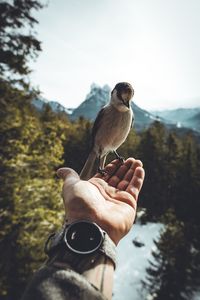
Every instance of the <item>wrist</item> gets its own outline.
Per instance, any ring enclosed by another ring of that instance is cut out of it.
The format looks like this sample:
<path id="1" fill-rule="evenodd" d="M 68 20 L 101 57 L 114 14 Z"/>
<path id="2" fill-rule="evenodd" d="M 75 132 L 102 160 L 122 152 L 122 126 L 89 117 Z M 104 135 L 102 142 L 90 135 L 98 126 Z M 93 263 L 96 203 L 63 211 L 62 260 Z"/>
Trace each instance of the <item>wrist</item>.
<path id="1" fill-rule="evenodd" d="M 95 250 L 90 253 L 84 254 L 77 253 L 77 251 L 74 251 L 68 247 L 68 243 L 66 243 L 66 237 L 67 226 L 64 226 L 59 232 L 55 234 L 50 236 L 47 241 L 45 247 L 46 252 L 49 256 L 48 264 L 60 269 L 64 270 L 71 269 L 85 277 L 89 283 L 96 287 L 107 299 L 111 299 L 112 297 L 113 278 L 114 270 L 116 262 L 116 247 L 114 243 L 107 234 L 105 231 L 102 236 L 103 236 L 102 243 Z M 96 224 L 89 222 L 93 226 L 97 226 Z M 98 226 L 97 232 L 102 230 Z M 73 224 L 72 227 L 73 230 Z"/>
<path id="2" fill-rule="evenodd" d="M 116 246 L 105 231 L 103 231 L 97 224 L 84 220 L 80 220 L 82 221 L 77 221 L 70 224 L 66 224 L 61 230 L 54 234 L 50 235 L 45 245 L 45 251 L 49 258 L 49 262 L 58 262 L 67 266 L 69 266 L 78 272 L 81 273 L 91 268 L 98 262 L 101 257 L 106 257 L 108 262 L 109 260 L 115 269 L 116 261 Z"/>

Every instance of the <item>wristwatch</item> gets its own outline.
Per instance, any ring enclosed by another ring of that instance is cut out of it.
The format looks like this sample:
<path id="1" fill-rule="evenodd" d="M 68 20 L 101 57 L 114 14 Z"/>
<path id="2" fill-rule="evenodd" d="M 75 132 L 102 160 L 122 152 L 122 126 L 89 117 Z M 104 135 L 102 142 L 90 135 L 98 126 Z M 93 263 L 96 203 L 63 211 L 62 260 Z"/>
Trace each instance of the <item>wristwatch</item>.
<path id="1" fill-rule="evenodd" d="M 49 256 L 50 260 L 67 263 L 75 269 L 80 272 L 87 270 L 102 254 L 113 262 L 115 268 L 116 264 L 116 247 L 114 243 L 110 238 L 107 233 L 100 228 L 96 223 L 85 220 L 80 220 L 74 222 L 70 224 L 66 224 L 60 231 L 49 236 L 45 244 L 45 253 Z"/>

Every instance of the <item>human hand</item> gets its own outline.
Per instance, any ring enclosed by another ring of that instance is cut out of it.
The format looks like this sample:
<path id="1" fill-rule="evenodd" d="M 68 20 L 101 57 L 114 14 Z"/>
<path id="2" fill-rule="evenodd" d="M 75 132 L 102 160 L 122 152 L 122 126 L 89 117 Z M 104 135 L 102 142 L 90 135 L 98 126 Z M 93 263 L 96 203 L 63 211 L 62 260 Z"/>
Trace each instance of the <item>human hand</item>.
<path id="1" fill-rule="evenodd" d="M 129 231 L 135 219 L 138 196 L 142 186 L 144 178 L 144 170 L 141 161 L 130 158 L 128 158 L 123 165 L 118 159 L 113 161 L 105 167 L 107 173 L 103 176 L 98 173 L 88 181 L 80 180 L 79 175 L 73 170 L 69 168 L 60 168 L 56 174 L 64 180 L 63 191 L 63 195 L 66 218 L 70 223 L 76 220 L 88 220 L 94 222 L 107 232 L 107 233 L 116 245 Z"/>

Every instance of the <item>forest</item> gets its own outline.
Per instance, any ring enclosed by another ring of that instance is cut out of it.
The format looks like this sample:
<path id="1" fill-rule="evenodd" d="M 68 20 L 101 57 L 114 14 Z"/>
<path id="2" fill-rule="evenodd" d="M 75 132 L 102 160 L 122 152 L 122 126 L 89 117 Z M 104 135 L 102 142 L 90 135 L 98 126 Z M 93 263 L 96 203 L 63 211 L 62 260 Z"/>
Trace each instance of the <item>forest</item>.
<path id="1" fill-rule="evenodd" d="M 0 1 L 0 103 L 0 240 L 0 300 L 18 300 L 23 292 L 26 285 L 35 270 L 44 262 L 45 258 L 43 251 L 45 241 L 49 234 L 61 226 L 64 214 L 61 195 L 62 182 L 56 177 L 56 170 L 62 166 L 68 166 L 80 172 L 88 153 L 90 144 L 90 133 L 92 125 L 89 121 L 82 118 L 72 122 L 64 112 L 53 112 L 49 105 L 45 105 L 42 111 L 38 111 L 32 104 L 32 100 L 40 93 L 31 86 L 28 77 L 30 70 L 28 64 L 31 59 L 36 58 L 41 50 L 41 44 L 36 37 L 33 29 L 37 21 L 32 15 L 32 11 L 41 9 L 44 5 L 35 0 L 21 1 Z M 156 262 L 150 262 L 146 277 L 143 282 L 144 288 L 149 290 L 154 300 L 185 300 L 190 299 L 193 292 L 200 288 L 200 220 L 199 216 L 200 208 L 200 149 L 199 140 L 192 134 L 179 135 L 175 130 L 166 129 L 162 123 L 155 121 L 150 127 L 142 132 L 137 133 L 132 129 L 126 141 L 119 150 L 120 154 L 127 158 L 131 156 L 142 160 L 146 174 L 145 182 L 141 194 L 139 202 L 139 208 L 145 208 L 146 212 L 143 221 L 161 222 L 165 224 L 165 229 L 162 233 L 159 241 L 155 241 L 157 249 L 153 254 Z M 111 154 L 108 160 L 113 159 Z"/>

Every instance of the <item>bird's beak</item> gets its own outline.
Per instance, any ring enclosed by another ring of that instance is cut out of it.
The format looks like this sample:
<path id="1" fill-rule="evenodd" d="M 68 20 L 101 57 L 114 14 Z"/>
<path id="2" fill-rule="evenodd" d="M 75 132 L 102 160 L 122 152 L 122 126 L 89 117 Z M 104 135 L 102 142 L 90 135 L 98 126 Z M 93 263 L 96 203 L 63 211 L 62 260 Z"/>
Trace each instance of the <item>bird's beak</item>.
<path id="1" fill-rule="evenodd" d="M 128 108 L 130 108 L 130 102 L 128 101 L 124 101 L 126 100 L 121 99 L 124 105 Z"/>
<path id="2" fill-rule="evenodd" d="M 127 105 L 127 108 L 130 108 L 130 102 L 129 101 L 124 103 L 126 107 Z"/>

